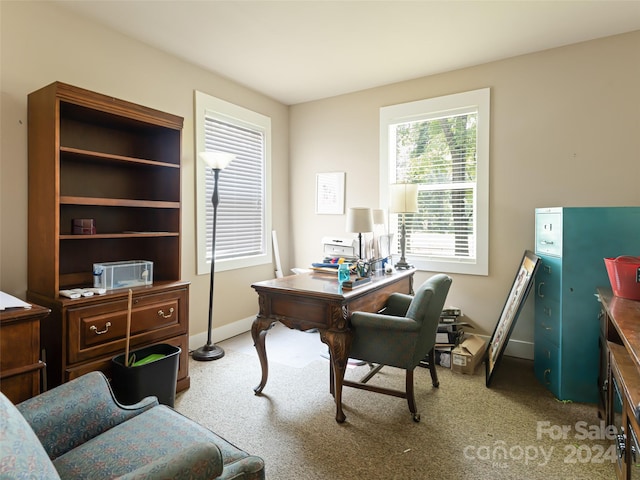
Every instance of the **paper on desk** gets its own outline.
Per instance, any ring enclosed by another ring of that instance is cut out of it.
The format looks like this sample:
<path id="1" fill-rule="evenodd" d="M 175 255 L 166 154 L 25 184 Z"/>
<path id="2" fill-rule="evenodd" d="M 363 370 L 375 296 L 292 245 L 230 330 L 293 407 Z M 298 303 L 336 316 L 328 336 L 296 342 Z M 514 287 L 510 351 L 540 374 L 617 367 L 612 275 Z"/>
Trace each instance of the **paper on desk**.
<path id="1" fill-rule="evenodd" d="M 19 299 L 4 292 L 0 291 L 0 310 L 4 310 L 7 308 L 15 308 L 19 307 L 26 308 L 31 308 L 31 304 L 25 302 Z"/>

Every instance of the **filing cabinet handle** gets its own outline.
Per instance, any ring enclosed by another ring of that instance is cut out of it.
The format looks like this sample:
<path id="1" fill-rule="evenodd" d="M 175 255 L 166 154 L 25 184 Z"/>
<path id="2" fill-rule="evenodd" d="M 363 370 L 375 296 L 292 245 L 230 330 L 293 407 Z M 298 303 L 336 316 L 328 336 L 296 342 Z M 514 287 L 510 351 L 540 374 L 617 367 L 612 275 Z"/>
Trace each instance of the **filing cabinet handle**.
<path id="1" fill-rule="evenodd" d="M 538 285 L 537 290 L 537 294 L 539 298 L 544 298 L 544 294 L 542 292 L 542 288 L 544 284 L 544 282 L 540 282 Z"/>
<path id="2" fill-rule="evenodd" d="M 540 243 L 544 245 L 553 245 L 554 243 L 553 241 L 543 240 L 541 240 Z"/>
<path id="3" fill-rule="evenodd" d="M 551 331 L 552 329 L 552 328 L 548 326 L 543 322 L 542 321 L 541 325 L 543 329 L 547 331 Z"/>
<path id="4" fill-rule="evenodd" d="M 97 335 L 101 335 L 107 333 L 112 324 L 110 323 L 112 322 L 106 322 L 104 330 L 99 331 L 95 325 L 93 325 L 90 327 L 90 331 L 92 331 Z"/>
<path id="5" fill-rule="evenodd" d="M 171 307 L 168 314 L 165 314 L 163 310 L 162 309 L 157 312 L 159 316 L 166 319 L 171 318 L 174 312 L 174 308 L 172 307 Z"/>
<path id="6" fill-rule="evenodd" d="M 543 375 L 544 381 L 548 384 L 552 383 L 547 379 L 547 375 L 550 374 L 551 370 L 549 369 L 545 369 Z"/>

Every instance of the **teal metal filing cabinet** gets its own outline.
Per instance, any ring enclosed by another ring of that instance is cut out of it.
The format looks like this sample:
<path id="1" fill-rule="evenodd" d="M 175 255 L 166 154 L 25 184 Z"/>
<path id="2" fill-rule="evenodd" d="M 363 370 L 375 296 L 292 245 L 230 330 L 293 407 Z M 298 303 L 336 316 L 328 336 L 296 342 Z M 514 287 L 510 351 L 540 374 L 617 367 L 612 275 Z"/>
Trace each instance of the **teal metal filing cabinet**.
<path id="1" fill-rule="evenodd" d="M 579 402 L 594 403 L 598 401 L 599 344 L 600 326 L 598 318 L 600 306 L 595 295 L 597 286 L 608 286 L 609 282 L 603 258 L 624 255 L 640 256 L 640 207 L 559 207 L 535 209 L 536 254 L 542 258 L 536 274 L 535 289 L 534 367 L 536 376 L 558 399 Z"/>

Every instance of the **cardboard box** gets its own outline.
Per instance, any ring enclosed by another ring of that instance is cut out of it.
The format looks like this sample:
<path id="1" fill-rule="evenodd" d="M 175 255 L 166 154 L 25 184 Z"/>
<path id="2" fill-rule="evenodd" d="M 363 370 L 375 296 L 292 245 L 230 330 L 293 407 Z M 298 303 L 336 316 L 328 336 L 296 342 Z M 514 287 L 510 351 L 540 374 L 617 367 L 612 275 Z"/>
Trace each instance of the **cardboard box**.
<path id="1" fill-rule="evenodd" d="M 451 358 L 451 367 L 453 371 L 465 374 L 474 374 L 477 367 L 483 360 L 486 348 L 486 342 L 481 338 L 475 335 L 469 335 L 452 351 Z"/>

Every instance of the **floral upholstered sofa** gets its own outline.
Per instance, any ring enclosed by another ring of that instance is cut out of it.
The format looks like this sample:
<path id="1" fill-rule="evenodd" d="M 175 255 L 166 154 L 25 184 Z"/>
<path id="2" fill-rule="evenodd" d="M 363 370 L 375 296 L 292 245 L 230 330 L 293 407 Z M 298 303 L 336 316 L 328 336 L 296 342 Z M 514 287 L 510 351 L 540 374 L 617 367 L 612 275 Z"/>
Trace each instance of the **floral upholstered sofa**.
<path id="1" fill-rule="evenodd" d="M 238 479 L 253 480 L 264 479 L 264 463 L 261 458 L 246 453 L 212 432 L 164 405 L 159 405 L 155 397 L 147 397 L 135 405 L 123 406 L 116 401 L 106 378 L 99 372 L 92 372 L 21 403 L 15 406 L 0 392 L 0 479 L 105 479 L 109 478 L 132 479 Z"/>

